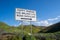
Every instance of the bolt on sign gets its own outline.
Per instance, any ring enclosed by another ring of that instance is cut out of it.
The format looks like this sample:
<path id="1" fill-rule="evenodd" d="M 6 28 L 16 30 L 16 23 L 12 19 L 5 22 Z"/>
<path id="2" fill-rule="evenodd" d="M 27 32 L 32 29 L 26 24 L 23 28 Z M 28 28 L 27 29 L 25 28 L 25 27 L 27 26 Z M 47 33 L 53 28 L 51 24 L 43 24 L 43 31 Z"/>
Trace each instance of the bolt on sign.
<path id="1" fill-rule="evenodd" d="M 16 8 L 15 18 L 16 20 L 27 21 L 36 21 L 36 11 L 34 10 L 23 9 L 21 8 Z"/>

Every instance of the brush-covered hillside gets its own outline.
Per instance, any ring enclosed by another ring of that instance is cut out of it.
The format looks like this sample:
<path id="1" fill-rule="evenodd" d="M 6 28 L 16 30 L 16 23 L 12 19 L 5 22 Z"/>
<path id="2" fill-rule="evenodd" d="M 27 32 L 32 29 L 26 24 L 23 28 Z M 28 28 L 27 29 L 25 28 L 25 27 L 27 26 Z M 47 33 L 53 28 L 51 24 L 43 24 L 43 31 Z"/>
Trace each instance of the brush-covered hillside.
<path id="1" fill-rule="evenodd" d="M 49 26 L 47 27 L 43 26 L 39 26 L 29 25 L 20 25 L 16 27 L 12 26 L 10 26 L 7 24 L 3 22 L 0 22 L 0 36 L 2 32 L 2 35 L 4 33 L 11 33 L 15 35 L 15 36 L 12 37 L 12 38 L 11 37 L 7 39 L 8 40 L 8 39 L 11 40 L 11 39 L 13 40 L 60 40 L 60 22 L 57 23 Z M 32 34 L 31 35 L 31 30 L 32 30 Z M 2 38 L 0 39 L 4 39 L 4 40 L 6 39 Z M 6 35 L 7 35 L 8 34 L 6 34 Z M 31 29 L 31 28 L 32 28 L 32 29 Z"/>
<path id="2" fill-rule="evenodd" d="M 51 25 L 41 30 L 40 32 L 51 33 L 57 32 L 60 31 L 60 22 L 57 23 L 52 25 Z"/>
<path id="3" fill-rule="evenodd" d="M 36 33 L 40 31 L 40 30 L 44 27 L 40 26 L 28 25 L 20 25 L 16 27 L 12 26 L 9 26 L 8 24 L 1 22 L 0 23 L 0 30 L 3 30 L 7 32 L 13 32 L 14 34 L 14 32 L 18 33 L 16 32 L 21 33 L 22 32 L 27 33 L 31 33 L 31 30 L 32 30 L 32 33 Z M 32 29 L 31 29 L 31 28 L 32 28 Z"/>

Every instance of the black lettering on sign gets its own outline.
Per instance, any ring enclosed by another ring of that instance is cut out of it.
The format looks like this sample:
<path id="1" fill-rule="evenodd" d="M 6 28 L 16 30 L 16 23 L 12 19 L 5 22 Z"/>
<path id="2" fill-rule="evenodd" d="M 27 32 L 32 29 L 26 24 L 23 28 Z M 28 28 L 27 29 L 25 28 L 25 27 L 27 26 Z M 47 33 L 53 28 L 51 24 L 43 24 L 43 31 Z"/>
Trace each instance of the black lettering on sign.
<path id="1" fill-rule="evenodd" d="M 26 12 L 33 13 L 35 12 L 31 10 L 26 10 Z"/>
<path id="2" fill-rule="evenodd" d="M 21 18 L 21 19 L 32 20 L 31 18 Z"/>
<path id="3" fill-rule="evenodd" d="M 23 9 L 19 9 L 18 7 L 17 11 L 26 11 Z"/>
<path id="4" fill-rule="evenodd" d="M 22 14 L 25 14 L 23 11 Z"/>
<path id="5" fill-rule="evenodd" d="M 26 15 L 23 17 L 32 17 L 27 15 Z"/>
<path id="6" fill-rule="evenodd" d="M 16 16 L 23 17 L 23 15 L 22 15 L 18 15 Z"/>
<path id="7" fill-rule="evenodd" d="M 18 15 L 22 13 L 20 12 L 16 12 L 17 15 L 18 13 Z"/>

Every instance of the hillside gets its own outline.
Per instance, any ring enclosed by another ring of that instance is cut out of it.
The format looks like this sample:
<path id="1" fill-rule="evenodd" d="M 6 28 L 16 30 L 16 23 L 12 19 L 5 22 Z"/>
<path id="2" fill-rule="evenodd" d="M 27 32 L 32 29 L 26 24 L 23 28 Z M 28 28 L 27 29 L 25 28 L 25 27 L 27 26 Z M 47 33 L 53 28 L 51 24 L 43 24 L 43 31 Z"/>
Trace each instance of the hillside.
<path id="1" fill-rule="evenodd" d="M 38 32 L 50 33 L 56 32 L 60 31 L 60 22 L 58 22 L 58 23 L 51 25 L 45 28 Z"/>
<path id="2" fill-rule="evenodd" d="M 26 33 L 31 33 L 31 26 L 32 28 L 32 33 L 36 33 L 40 31 L 42 28 L 41 26 L 37 27 L 39 26 L 29 25 L 20 25 L 16 27 L 7 25 L 6 23 L 2 22 L 0 22 L 0 29 L 4 30 L 8 32 L 17 32 L 22 33 L 20 32 L 24 31 L 24 33 L 28 32 Z M 22 30 L 22 29 L 23 29 L 24 30 Z"/>
<path id="3" fill-rule="evenodd" d="M 18 29 L 22 30 L 22 29 L 26 32 L 31 33 L 31 26 L 32 28 L 32 33 L 36 33 L 40 31 L 40 30 L 43 28 L 39 26 L 38 28 L 38 26 L 30 25 L 21 25 L 17 27 Z"/>
<path id="4" fill-rule="evenodd" d="M 12 38 L 10 39 L 17 40 L 23 40 L 21 39 L 26 40 L 60 40 L 60 22 L 57 23 L 49 26 L 47 27 L 43 26 L 39 26 L 29 25 L 20 25 L 16 27 L 7 25 L 6 23 L 2 22 L 0 22 L 0 33 L 3 32 L 1 33 L 6 33 L 6 32 L 9 33 L 15 34 L 14 38 Z M 33 34 L 31 36 L 31 26 L 32 28 L 32 32 Z M 23 27 L 23 31 L 22 29 Z M 5 34 L 7 35 L 9 34 Z M 11 35 L 12 34 L 10 34 L 10 35 Z"/>
<path id="5" fill-rule="evenodd" d="M 10 27 L 10 26 L 3 22 L 0 22 L 0 29 L 5 30 L 9 29 Z"/>

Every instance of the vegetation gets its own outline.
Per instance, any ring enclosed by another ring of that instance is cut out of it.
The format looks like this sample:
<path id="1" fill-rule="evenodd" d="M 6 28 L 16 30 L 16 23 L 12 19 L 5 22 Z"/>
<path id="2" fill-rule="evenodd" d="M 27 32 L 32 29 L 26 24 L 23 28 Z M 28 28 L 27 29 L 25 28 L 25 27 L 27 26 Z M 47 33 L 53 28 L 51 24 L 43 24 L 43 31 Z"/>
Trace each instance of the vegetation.
<path id="1" fill-rule="evenodd" d="M 60 40 L 60 22 L 56 24 L 52 25 L 48 27 L 42 27 L 42 26 L 34 26 L 34 25 L 21 25 L 17 27 L 14 27 L 14 26 L 10 26 L 2 22 L 0 22 L 0 36 L 2 37 L 1 40 Z M 4 38 L 4 36 L 8 35 L 7 38 Z M 31 33 L 31 26 L 32 26 L 32 33 Z M 4 33 L 10 33 L 10 35 Z M 23 31 L 22 28 L 23 28 Z M 3 34 L 4 34 L 4 35 Z M 2 36 L 1 35 L 2 35 Z"/>

